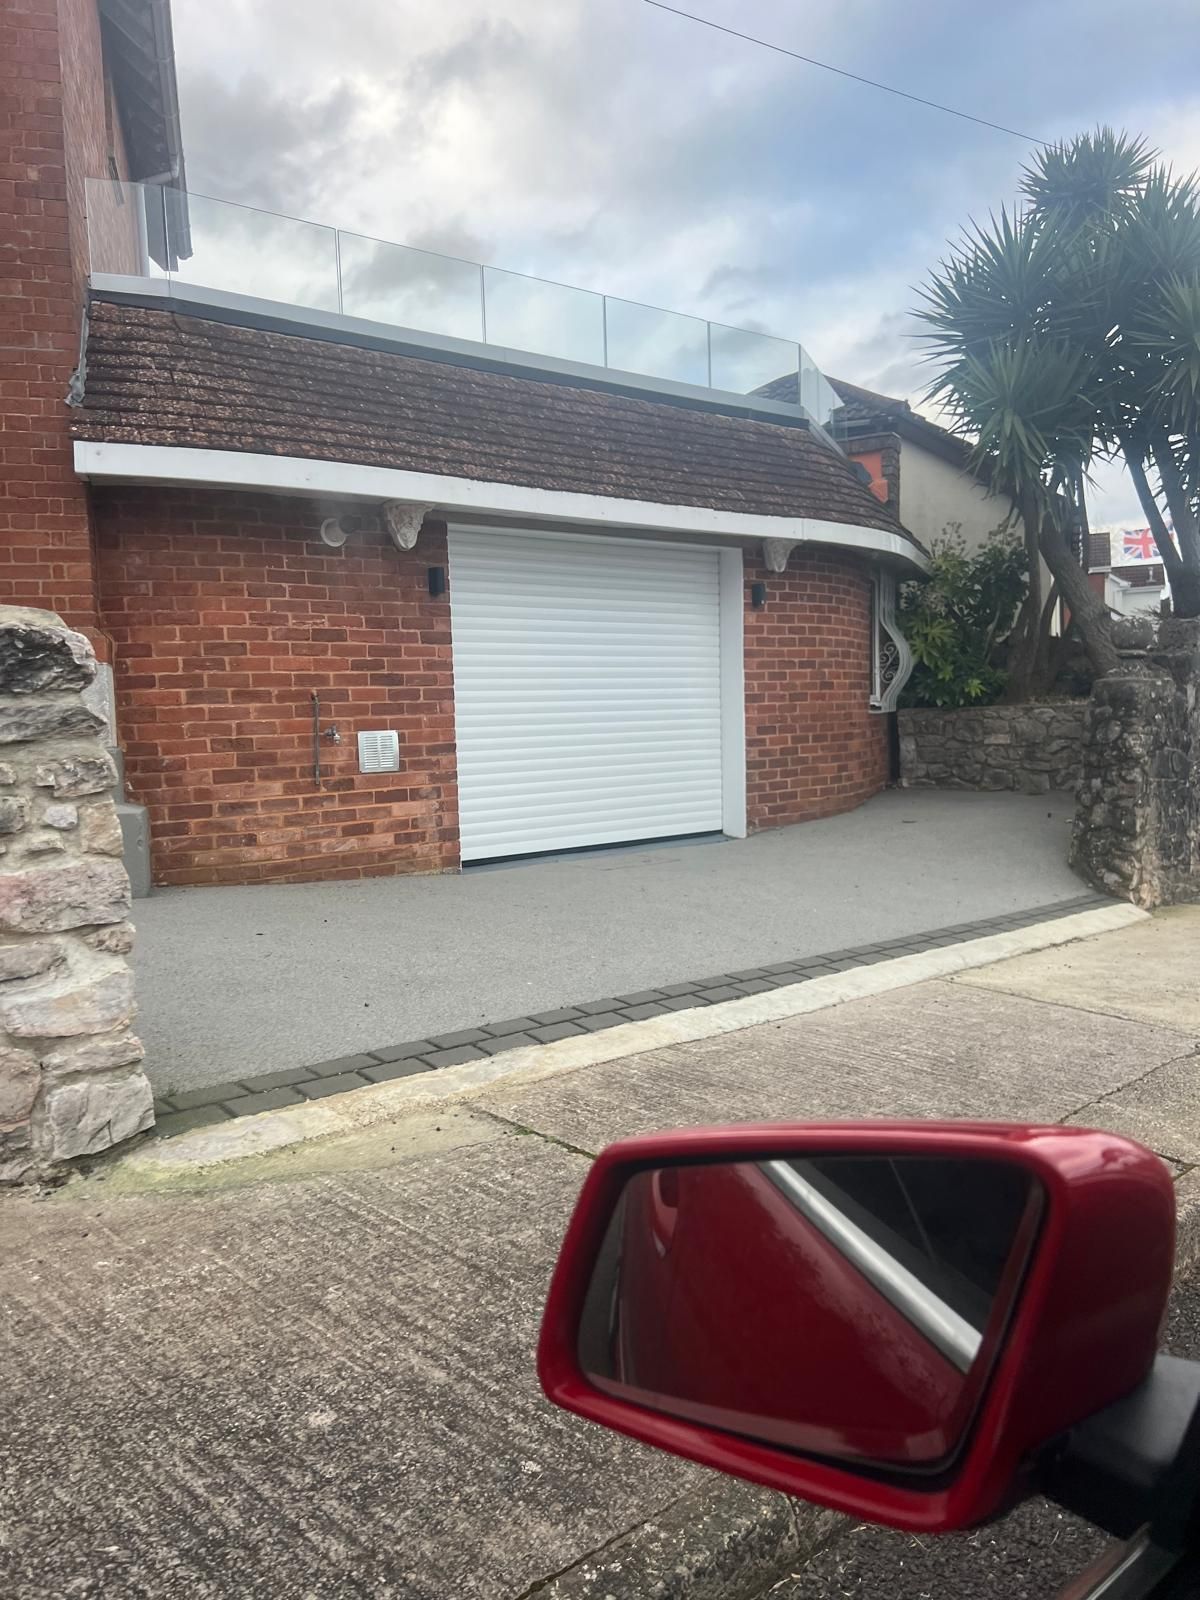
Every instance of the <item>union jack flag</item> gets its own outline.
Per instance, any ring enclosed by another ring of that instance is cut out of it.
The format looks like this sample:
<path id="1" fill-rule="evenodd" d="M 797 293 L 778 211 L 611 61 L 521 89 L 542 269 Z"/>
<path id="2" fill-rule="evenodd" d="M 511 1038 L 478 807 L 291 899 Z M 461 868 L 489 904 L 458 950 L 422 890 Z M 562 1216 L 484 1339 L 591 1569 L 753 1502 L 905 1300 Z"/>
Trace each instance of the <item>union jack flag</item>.
<path id="1" fill-rule="evenodd" d="M 1153 535 L 1149 527 L 1126 529 L 1121 532 L 1123 559 L 1142 562 L 1153 562 L 1159 559 L 1157 546 Z"/>

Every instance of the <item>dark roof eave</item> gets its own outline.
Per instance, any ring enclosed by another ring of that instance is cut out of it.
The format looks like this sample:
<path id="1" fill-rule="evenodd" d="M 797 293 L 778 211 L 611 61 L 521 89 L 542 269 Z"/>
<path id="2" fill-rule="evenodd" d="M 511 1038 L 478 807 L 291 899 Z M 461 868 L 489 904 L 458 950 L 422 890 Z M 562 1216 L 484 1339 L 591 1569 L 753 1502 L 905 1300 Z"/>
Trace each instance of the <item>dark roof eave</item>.
<path id="1" fill-rule="evenodd" d="M 515 376 L 418 357 L 111 301 L 93 295 L 88 336 L 87 383 L 72 429 L 80 441 L 157 444 L 303 457 L 402 469 L 781 518 L 809 518 L 890 532 L 916 546 L 916 542 L 857 479 L 848 461 L 802 428 L 685 408 L 665 396 L 651 399 Z"/>
<path id="2" fill-rule="evenodd" d="M 126 135 L 131 181 L 158 184 L 177 192 L 171 199 L 171 254 L 181 260 L 192 254 L 170 4 L 170 0 L 99 0 L 107 66 L 112 78 Z"/>

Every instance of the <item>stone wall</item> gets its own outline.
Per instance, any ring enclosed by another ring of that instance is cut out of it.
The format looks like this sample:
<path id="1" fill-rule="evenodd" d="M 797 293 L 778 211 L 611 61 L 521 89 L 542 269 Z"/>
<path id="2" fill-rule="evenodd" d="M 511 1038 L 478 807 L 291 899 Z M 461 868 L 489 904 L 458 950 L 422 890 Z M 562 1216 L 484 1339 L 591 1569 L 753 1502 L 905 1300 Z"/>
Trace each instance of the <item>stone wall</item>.
<path id="1" fill-rule="evenodd" d="M 1067 700 L 1039 705 L 1004 705 L 952 710 L 904 710 L 899 713 L 901 783 L 904 787 L 931 786 L 980 790 L 1007 790 L 1032 794 L 1075 789 L 1079 781 L 1083 730 L 1087 702 Z"/>
<path id="2" fill-rule="evenodd" d="M 47 1177 L 70 1158 L 99 1152 L 153 1124 L 152 1093 L 140 1064 L 144 1049 L 130 1031 L 135 1007 L 127 955 L 132 945 L 129 881 L 121 858 L 122 839 L 112 795 L 116 772 L 99 738 L 106 725 L 85 702 L 83 692 L 96 677 L 96 660 L 88 641 L 49 612 L 0 606 L 0 1183 Z"/>
<path id="3" fill-rule="evenodd" d="M 1071 850 L 1071 865 L 1096 886 L 1145 907 L 1200 899 L 1200 621 L 1172 619 L 1157 629 L 1153 619 L 1130 617 L 1115 624 L 1114 632 L 1122 664 L 1095 683 L 1085 725 L 1081 772 Z"/>

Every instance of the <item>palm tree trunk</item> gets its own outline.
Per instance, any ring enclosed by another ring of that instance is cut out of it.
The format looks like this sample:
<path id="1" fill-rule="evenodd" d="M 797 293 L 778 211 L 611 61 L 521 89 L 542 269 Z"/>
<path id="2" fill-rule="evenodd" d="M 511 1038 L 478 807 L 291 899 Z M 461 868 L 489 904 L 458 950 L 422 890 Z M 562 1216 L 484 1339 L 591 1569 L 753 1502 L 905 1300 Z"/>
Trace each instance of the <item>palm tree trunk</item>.
<path id="1" fill-rule="evenodd" d="M 1004 697 L 1010 704 L 1028 700 L 1033 692 L 1038 646 L 1037 624 L 1040 610 L 1032 602 L 1031 596 L 1027 593 L 1022 603 L 1017 620 L 1009 637 L 1007 679 Z"/>
<path id="2" fill-rule="evenodd" d="M 1050 690 L 1057 675 L 1057 654 L 1053 649 L 1050 628 L 1059 597 L 1059 582 L 1054 578 L 1042 608 L 1038 628 L 1038 641 L 1032 687 L 1033 694 L 1044 694 Z"/>
<path id="3" fill-rule="evenodd" d="M 1180 570 L 1177 579 L 1172 579 L 1172 601 L 1175 614 L 1182 617 L 1193 617 L 1200 614 L 1200 530 L 1185 491 L 1177 460 L 1166 433 L 1153 444 L 1153 459 L 1171 515 L 1179 550 Z"/>
<path id="4" fill-rule="evenodd" d="M 1028 593 L 1036 616 L 1040 616 L 1042 604 L 1042 580 L 1039 538 L 1039 522 L 1037 502 L 1035 497 L 1026 492 L 1021 496 L 1021 514 L 1025 551 L 1029 574 Z"/>
<path id="5" fill-rule="evenodd" d="M 1119 657 L 1111 638 L 1111 621 L 1107 609 L 1089 585 L 1082 567 L 1074 555 L 1051 511 L 1042 519 L 1040 535 L 1041 550 L 1074 622 L 1078 628 L 1094 672 L 1098 676 L 1113 670 L 1119 665 Z"/>
<path id="6" fill-rule="evenodd" d="M 1141 505 L 1157 547 L 1172 593 L 1172 606 L 1175 614 L 1185 618 L 1200 615 L 1200 571 L 1192 572 L 1186 567 L 1163 517 L 1145 472 L 1145 450 L 1132 435 L 1122 435 L 1122 450 Z"/>
<path id="7" fill-rule="evenodd" d="M 1077 547 L 1075 553 L 1086 573 L 1089 561 L 1091 529 L 1087 507 L 1085 474 L 1082 467 L 1076 467 L 1074 475 L 1073 489 L 1076 518 Z"/>
<path id="8" fill-rule="evenodd" d="M 1042 619 L 1040 555 L 1038 536 L 1038 514 L 1035 496 L 1026 491 L 1020 496 L 1019 504 L 1028 576 L 1028 586 L 1009 643 L 1008 680 L 1005 698 L 1012 703 L 1027 700 L 1033 691 L 1040 649 L 1040 627 Z"/>

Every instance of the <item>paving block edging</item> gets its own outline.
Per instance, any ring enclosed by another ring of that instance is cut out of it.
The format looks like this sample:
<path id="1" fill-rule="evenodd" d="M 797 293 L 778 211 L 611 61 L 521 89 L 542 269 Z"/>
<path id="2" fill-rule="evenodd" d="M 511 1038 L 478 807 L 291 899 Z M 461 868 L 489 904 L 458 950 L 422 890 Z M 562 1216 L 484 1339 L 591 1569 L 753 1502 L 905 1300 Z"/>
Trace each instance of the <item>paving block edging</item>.
<path id="1" fill-rule="evenodd" d="M 995 962 L 1111 932 L 1149 919 L 1149 912 L 1109 900 L 1102 905 L 1024 927 L 1009 928 L 855 968 L 832 970 L 812 982 L 801 982 L 698 1009 L 676 1011 L 602 1031 L 526 1047 L 441 1070 L 425 1070 L 399 1079 L 251 1115 L 208 1122 L 166 1138 L 153 1137 L 121 1155 L 112 1174 L 132 1188 L 167 1185 L 202 1172 L 302 1144 L 359 1132 L 419 1109 L 451 1101 L 467 1104 L 502 1081 L 524 1084 L 673 1045 L 686 1044 L 872 997 L 935 978 L 947 978 Z"/>
<path id="2" fill-rule="evenodd" d="M 1092 892 L 1052 905 L 831 952 L 600 999 L 434 1035 L 417 1040 L 160 1097 L 154 1102 L 161 1137 L 228 1120 L 282 1109 L 356 1089 L 478 1061 L 511 1050 L 555 1042 L 678 1011 L 706 1007 L 794 985 L 834 973 L 1075 914 L 1080 911 L 1114 904 L 1108 897 Z"/>

